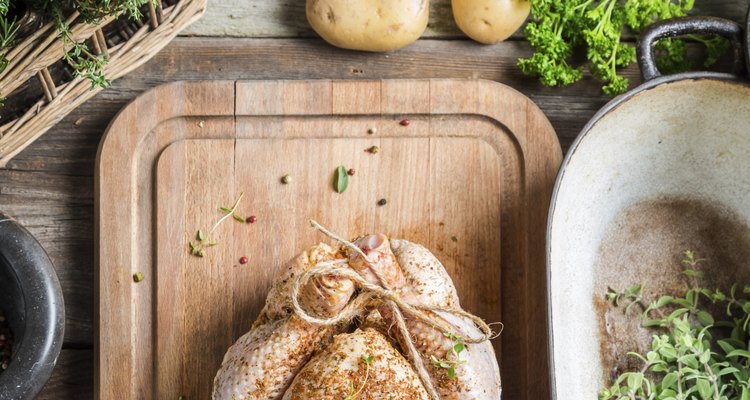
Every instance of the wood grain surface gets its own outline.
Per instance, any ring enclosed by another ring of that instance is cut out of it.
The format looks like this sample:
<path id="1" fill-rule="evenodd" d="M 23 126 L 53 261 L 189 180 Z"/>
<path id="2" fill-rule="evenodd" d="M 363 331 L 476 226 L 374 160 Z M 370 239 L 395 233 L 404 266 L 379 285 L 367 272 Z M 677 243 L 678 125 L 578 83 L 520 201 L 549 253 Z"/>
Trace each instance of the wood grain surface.
<path id="1" fill-rule="evenodd" d="M 209 0 L 207 12 L 204 18 L 186 30 L 184 34 L 204 36 L 269 37 L 275 38 L 286 37 L 314 37 L 315 33 L 306 21 L 304 0 Z M 455 24 L 452 13 L 450 0 L 431 0 L 430 5 L 430 19 L 424 37 L 433 38 L 461 38 L 465 37 Z M 738 21 L 744 21 L 747 8 L 746 2 L 735 0 L 697 0 L 693 13 L 697 15 L 710 15 L 728 18 Z M 517 33 L 515 37 L 521 37 Z"/>
<path id="2" fill-rule="evenodd" d="M 228 346 L 246 332 L 260 309 L 277 270 L 302 250 L 325 238 L 308 226 L 308 218 L 318 219 L 346 238 L 379 231 L 424 244 L 438 255 L 453 278 L 465 308 L 490 321 L 502 321 L 507 329 L 495 344 L 505 381 L 504 394 L 517 399 L 548 398 L 546 349 L 545 304 L 535 299 L 546 290 L 543 250 L 546 212 L 561 153 L 555 132 L 540 110 L 521 94 L 504 85 L 481 80 L 426 80 L 340 81 L 224 81 L 175 83 L 148 92 L 124 109 L 108 129 L 97 163 L 99 294 L 99 334 L 95 357 L 95 391 L 102 399 L 129 393 L 130 398 L 209 398 L 212 379 Z M 230 206 L 243 190 L 242 215 L 257 214 L 260 219 L 253 225 L 229 220 L 214 231 L 210 228 L 222 215 L 218 206 Z M 341 163 L 357 170 L 346 193 L 337 194 L 331 186 L 333 172 Z M 220 245 L 206 249 L 206 257 L 191 256 L 187 248 L 200 228 Z M 134 272 L 144 272 L 146 280 L 135 284 L 131 278 Z M 291 184 L 283 185 L 279 179 L 284 173 L 295 177 Z M 372 145 L 381 146 L 378 155 L 362 151 Z M 237 265 L 241 255 L 252 259 L 248 266 Z M 411 122 L 407 128 L 399 123 L 407 116 Z M 381 197 L 389 200 L 386 206 L 376 204 Z"/>
<path id="3" fill-rule="evenodd" d="M 466 40 L 421 40 L 401 51 L 390 54 L 364 54 L 334 49 L 317 39 L 295 39 L 296 35 L 312 36 L 304 20 L 302 1 L 286 1 L 234 0 L 232 5 L 228 2 L 211 0 L 206 17 L 191 27 L 190 34 L 200 36 L 224 35 L 220 24 L 242 19 L 242 24 L 229 25 L 226 35 L 252 35 L 263 39 L 178 38 L 151 61 L 132 74 L 115 82 L 112 87 L 82 106 L 13 160 L 5 169 L 0 169 L 0 208 L 19 219 L 41 242 L 55 263 L 65 296 L 67 317 L 65 347 L 53 376 L 41 399 L 85 399 L 93 396 L 93 330 L 94 272 L 93 172 L 97 146 L 108 123 L 126 103 L 142 92 L 159 84 L 176 80 L 207 79 L 430 78 L 480 78 L 496 80 L 516 88 L 537 103 L 551 121 L 565 150 L 585 123 L 609 99 L 600 93 L 597 83 L 587 78 L 575 85 L 562 89 L 546 88 L 519 73 L 515 65 L 516 59 L 531 54 L 528 45 L 519 40 L 485 47 Z M 698 0 L 696 6 L 706 14 L 723 16 L 739 21 L 744 20 L 746 1 L 732 0 Z M 443 18 L 448 27 L 441 30 L 454 33 L 444 38 L 456 38 L 457 32 L 450 18 Z M 632 66 L 626 72 L 635 84 L 638 80 L 638 70 Z M 433 15 L 438 9 L 434 2 Z"/>

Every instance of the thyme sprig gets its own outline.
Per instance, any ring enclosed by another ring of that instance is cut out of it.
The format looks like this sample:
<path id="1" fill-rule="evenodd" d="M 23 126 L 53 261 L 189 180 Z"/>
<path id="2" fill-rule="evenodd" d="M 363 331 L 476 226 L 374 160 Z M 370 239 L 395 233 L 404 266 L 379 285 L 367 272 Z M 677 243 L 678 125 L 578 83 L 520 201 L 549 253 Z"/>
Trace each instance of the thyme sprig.
<path id="1" fill-rule="evenodd" d="M 127 15 L 130 19 L 137 20 L 144 17 L 140 9 L 150 1 L 156 6 L 159 0 L 122 0 L 118 1 L 106 0 L 28 0 L 26 6 L 41 14 L 46 20 L 51 21 L 59 32 L 59 38 L 64 46 L 63 59 L 74 69 L 74 75 L 90 80 L 92 89 L 98 87 L 105 88 L 109 86 L 111 82 L 104 76 L 104 69 L 109 61 L 107 52 L 95 53 L 83 42 L 76 41 L 73 36 L 67 20 L 73 12 L 78 12 L 80 16 L 76 21 L 81 21 L 87 23 L 98 23 L 108 16 L 116 16 Z M 4 54 L 6 50 L 16 44 L 17 32 L 20 27 L 17 23 L 16 17 L 10 18 L 8 14 L 11 13 L 11 0 L 0 0 L 0 73 L 7 67 L 9 61 Z M 0 108 L 5 100 L 0 97 Z"/>
<path id="2" fill-rule="evenodd" d="M 627 354 L 642 361 L 641 369 L 621 373 L 612 385 L 600 391 L 599 400 L 727 400 L 731 399 L 750 400 L 750 285 L 733 284 L 727 293 L 719 289 L 707 289 L 697 284 L 704 278 L 706 271 L 700 268 L 705 260 L 697 257 L 693 251 L 685 251 L 682 263 L 684 267 L 682 273 L 691 284 L 684 296 L 661 296 L 647 305 L 642 314 L 643 326 L 657 329 L 651 344 L 651 349 L 643 354 L 632 352 Z M 614 299 L 608 293 L 606 297 L 614 303 Z M 620 298 L 633 298 L 632 294 Z M 723 312 L 715 312 L 716 306 Z"/>
<path id="3" fill-rule="evenodd" d="M 371 366 L 374 356 L 370 355 L 364 355 L 360 358 L 365 364 L 365 377 L 363 381 L 358 390 L 355 391 L 354 381 L 350 381 L 350 387 L 348 395 L 343 400 L 356 400 L 361 393 L 364 389 L 369 379 L 369 374 Z"/>
<path id="4" fill-rule="evenodd" d="M 460 355 L 466 348 L 466 347 L 461 338 L 449 332 L 445 332 L 444 335 L 450 339 L 453 343 L 451 349 L 447 352 L 445 358 L 439 359 L 433 355 L 431 356 L 431 360 L 435 366 L 446 370 L 446 373 L 449 379 L 456 379 L 456 369 L 462 364 L 466 363 L 466 360 L 461 360 Z"/>
<path id="5" fill-rule="evenodd" d="M 5 56 L 6 50 L 10 48 L 15 43 L 17 34 L 19 27 L 16 22 L 16 18 L 8 19 L 7 15 L 9 7 L 9 0 L 0 0 L 0 72 L 2 72 L 7 66 L 9 62 Z M 0 98 L 0 104 L 2 104 L 2 98 Z"/>
<path id="6" fill-rule="evenodd" d="M 236 212 L 239 205 L 245 193 L 241 193 L 231 208 L 223 207 L 219 207 L 220 211 L 224 212 L 224 214 L 213 226 L 208 232 L 208 235 L 200 228 L 196 233 L 195 238 L 195 242 L 191 241 L 188 242 L 190 254 L 197 257 L 205 257 L 205 249 L 218 245 L 218 242 L 213 240 L 212 236 L 216 229 L 226 220 L 232 215 L 236 221 L 245 222 L 245 219 L 239 216 Z"/>

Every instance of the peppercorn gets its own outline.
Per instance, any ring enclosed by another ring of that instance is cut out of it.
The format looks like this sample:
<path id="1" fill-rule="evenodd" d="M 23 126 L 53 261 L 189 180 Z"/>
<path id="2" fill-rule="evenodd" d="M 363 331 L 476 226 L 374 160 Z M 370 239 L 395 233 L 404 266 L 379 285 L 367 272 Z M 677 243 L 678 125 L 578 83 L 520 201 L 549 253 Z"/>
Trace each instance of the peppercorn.
<path id="1" fill-rule="evenodd" d="M 367 133 L 371 135 L 376 133 L 377 131 L 377 129 L 373 127 L 374 128 L 369 128 L 367 131 Z"/>
<path id="2" fill-rule="evenodd" d="M 380 149 L 378 146 L 373 146 L 366 150 L 373 154 L 379 153 Z"/>
<path id="3" fill-rule="evenodd" d="M 405 126 L 409 126 L 411 122 L 409 119 L 405 119 L 401 121 L 400 120 L 400 125 Z"/>
<path id="4" fill-rule="evenodd" d="M 257 217 L 254 215 L 252 215 L 247 218 L 247 222 L 253 224 L 251 223 L 255 223 L 257 221 Z"/>
<path id="5" fill-rule="evenodd" d="M 378 200 L 377 205 L 379 206 L 383 206 L 387 204 L 387 200 L 384 198 L 380 198 L 382 199 Z"/>
<path id="6" fill-rule="evenodd" d="M 141 272 L 137 272 L 133 274 L 133 281 L 137 283 L 143 281 L 145 278 L 144 274 Z"/>
<path id="7" fill-rule="evenodd" d="M 244 256 L 242 256 L 239 260 L 240 264 L 247 264 L 249 260 L 248 257 Z"/>
<path id="8" fill-rule="evenodd" d="M 349 169 L 347 172 L 347 173 L 349 176 L 353 176 L 354 175 L 356 171 L 353 169 Z"/>
<path id="9" fill-rule="evenodd" d="M 281 179 L 281 182 L 284 184 L 289 184 L 292 180 L 291 176 L 287 174 L 288 175 L 284 175 Z"/>

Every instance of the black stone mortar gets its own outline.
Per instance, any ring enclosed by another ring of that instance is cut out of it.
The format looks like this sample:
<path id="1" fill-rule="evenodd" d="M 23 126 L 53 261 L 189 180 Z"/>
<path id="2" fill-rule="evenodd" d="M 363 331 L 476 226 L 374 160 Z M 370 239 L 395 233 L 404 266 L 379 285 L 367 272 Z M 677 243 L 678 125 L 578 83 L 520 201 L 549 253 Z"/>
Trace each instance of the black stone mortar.
<path id="1" fill-rule="evenodd" d="M 19 400 L 34 399 L 44 386 L 51 374 L 60 352 L 63 340 L 65 316 L 63 299 L 59 282 L 54 267 L 44 250 L 31 234 L 12 219 L 0 212 L 0 305 L 13 333 L 13 343 L 11 359 L 7 369 L 0 373 L 0 400 Z"/>

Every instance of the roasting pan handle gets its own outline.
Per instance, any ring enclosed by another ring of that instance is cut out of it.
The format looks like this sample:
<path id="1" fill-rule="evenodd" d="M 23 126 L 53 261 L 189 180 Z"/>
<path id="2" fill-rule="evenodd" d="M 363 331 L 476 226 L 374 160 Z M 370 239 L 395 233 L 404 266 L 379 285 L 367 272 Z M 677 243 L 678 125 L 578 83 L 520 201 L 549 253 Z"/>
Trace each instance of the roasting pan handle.
<path id="1" fill-rule="evenodd" d="M 642 33 L 637 45 L 638 61 L 644 81 L 648 81 L 661 76 L 655 62 L 654 51 L 654 44 L 661 39 L 670 38 L 692 34 L 715 34 L 729 39 L 734 49 L 734 60 L 733 73 L 737 75 L 741 74 L 744 68 L 743 28 L 737 23 L 728 19 L 700 16 L 702 17 L 683 17 L 663 21 L 652 24 Z"/>

